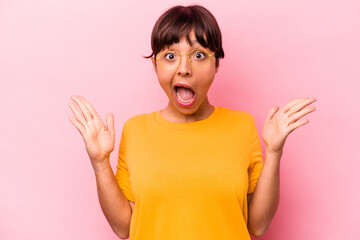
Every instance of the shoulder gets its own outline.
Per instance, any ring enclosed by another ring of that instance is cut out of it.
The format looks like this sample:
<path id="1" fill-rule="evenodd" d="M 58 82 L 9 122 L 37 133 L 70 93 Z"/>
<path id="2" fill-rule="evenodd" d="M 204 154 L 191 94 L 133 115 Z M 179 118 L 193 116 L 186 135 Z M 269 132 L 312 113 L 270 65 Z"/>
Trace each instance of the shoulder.
<path id="1" fill-rule="evenodd" d="M 141 114 L 135 115 L 131 117 L 126 120 L 125 124 L 129 125 L 139 122 L 145 121 L 151 114 L 149 113 L 145 114 Z"/>
<path id="2" fill-rule="evenodd" d="M 153 114 L 156 112 L 151 112 L 153 113 L 148 113 L 135 115 L 127 119 L 124 124 L 124 128 L 138 128 L 143 125 L 147 123 L 153 116 Z"/>
<path id="3" fill-rule="evenodd" d="M 237 122 L 239 121 L 244 124 L 247 125 L 247 124 L 251 124 L 254 122 L 254 118 L 253 115 L 247 112 L 241 110 L 231 109 L 224 107 L 219 107 L 221 114 L 223 118 L 228 119 L 236 120 Z"/>

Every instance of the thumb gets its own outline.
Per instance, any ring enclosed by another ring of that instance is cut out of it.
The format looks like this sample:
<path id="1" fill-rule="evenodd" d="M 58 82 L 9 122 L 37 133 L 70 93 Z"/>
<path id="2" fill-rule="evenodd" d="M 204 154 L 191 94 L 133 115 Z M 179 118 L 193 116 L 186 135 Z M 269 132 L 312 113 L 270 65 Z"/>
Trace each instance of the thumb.
<path id="1" fill-rule="evenodd" d="M 107 130 L 113 133 L 115 132 L 114 125 L 114 117 L 112 113 L 108 113 L 106 116 Z"/>
<path id="2" fill-rule="evenodd" d="M 267 116 L 266 121 L 270 121 L 277 111 L 278 111 L 279 107 L 276 105 L 274 106 L 272 106 L 269 111 Z"/>

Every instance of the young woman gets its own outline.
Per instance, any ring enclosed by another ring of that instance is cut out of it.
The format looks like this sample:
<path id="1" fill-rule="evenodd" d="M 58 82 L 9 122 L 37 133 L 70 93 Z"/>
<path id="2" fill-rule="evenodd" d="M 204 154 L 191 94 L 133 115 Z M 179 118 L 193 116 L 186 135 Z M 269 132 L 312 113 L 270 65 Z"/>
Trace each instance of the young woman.
<path id="1" fill-rule="evenodd" d="M 302 98 L 292 101 L 280 110 L 277 105 L 270 109 L 264 125 L 262 137 L 266 145 L 266 156 L 263 164 L 260 140 L 253 116 L 245 112 L 212 105 L 208 99 L 207 94 L 218 70 L 220 58 L 224 57 L 220 29 L 213 15 L 205 8 L 197 5 L 187 6 L 175 6 L 161 15 L 154 27 L 151 40 L 153 52 L 150 56 L 160 84 L 169 99 L 167 106 L 162 110 L 135 116 L 126 121 L 123 128 L 119 150 L 117 170 L 115 176 L 109 162 L 109 157 L 114 148 L 115 139 L 114 118 L 112 114 L 106 116 L 107 127 L 102 121 L 91 104 L 80 96 L 72 96 L 80 110 L 71 102 L 70 107 L 76 117 L 69 118 L 83 136 L 88 154 L 95 173 L 100 204 L 105 216 L 115 233 L 123 240 L 128 237 L 132 240 L 157 239 L 161 240 L 206 239 L 250 239 L 249 233 L 257 237 L 263 235 L 267 230 L 277 209 L 279 196 L 279 166 L 284 144 L 290 132 L 309 122 L 300 118 L 316 109 L 314 107 L 304 108 L 316 100 L 312 98 Z"/>

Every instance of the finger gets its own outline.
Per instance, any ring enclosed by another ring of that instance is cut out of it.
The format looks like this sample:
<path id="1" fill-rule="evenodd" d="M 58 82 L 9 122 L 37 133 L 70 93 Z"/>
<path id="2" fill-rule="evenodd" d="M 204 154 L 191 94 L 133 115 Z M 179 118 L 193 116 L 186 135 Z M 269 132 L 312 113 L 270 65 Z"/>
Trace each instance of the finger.
<path id="1" fill-rule="evenodd" d="M 74 103 L 71 103 L 69 104 L 68 105 L 74 114 L 76 118 L 76 120 L 82 124 L 84 129 L 87 124 L 86 121 L 83 116 Z"/>
<path id="2" fill-rule="evenodd" d="M 293 106 L 298 103 L 302 101 L 306 100 L 306 98 L 301 98 L 294 100 L 290 102 L 285 106 L 282 108 L 282 111 L 285 113 Z"/>
<path id="3" fill-rule="evenodd" d="M 114 127 L 114 117 L 112 113 L 110 113 L 106 115 L 107 129 L 112 133 L 114 133 L 115 132 Z"/>
<path id="4" fill-rule="evenodd" d="M 83 114 L 86 121 L 87 122 L 92 119 L 92 116 L 88 109 L 80 98 L 76 96 L 72 96 L 71 99 L 75 101 L 79 107 L 82 113 Z"/>
<path id="5" fill-rule="evenodd" d="M 310 121 L 307 119 L 303 119 L 301 120 L 300 120 L 290 125 L 289 124 L 288 130 L 289 128 L 289 133 L 290 133 L 296 129 L 297 128 L 308 123 Z"/>
<path id="6" fill-rule="evenodd" d="M 93 118 L 97 118 L 101 119 L 100 118 L 94 107 L 83 97 L 82 96 L 78 96 L 87 107 L 88 108 L 90 112 L 93 117 Z"/>
<path id="7" fill-rule="evenodd" d="M 81 123 L 79 123 L 72 115 L 71 117 L 70 115 L 69 120 L 74 126 L 75 124 L 75 126 L 83 137 L 84 137 L 84 136 L 86 132 L 86 130 Z"/>
<path id="8" fill-rule="evenodd" d="M 298 103 L 291 107 L 287 113 L 288 118 L 289 117 L 300 110 L 312 103 L 316 101 L 316 99 L 314 98 L 309 98 L 305 100 Z"/>
<path id="9" fill-rule="evenodd" d="M 316 108 L 312 106 L 312 107 L 307 108 L 303 109 L 300 111 L 294 114 L 290 117 L 289 118 L 289 125 L 296 121 L 307 114 L 316 110 Z"/>
<path id="10" fill-rule="evenodd" d="M 279 108 L 278 106 L 275 106 L 271 107 L 266 118 L 266 121 L 270 121 L 278 110 Z"/>

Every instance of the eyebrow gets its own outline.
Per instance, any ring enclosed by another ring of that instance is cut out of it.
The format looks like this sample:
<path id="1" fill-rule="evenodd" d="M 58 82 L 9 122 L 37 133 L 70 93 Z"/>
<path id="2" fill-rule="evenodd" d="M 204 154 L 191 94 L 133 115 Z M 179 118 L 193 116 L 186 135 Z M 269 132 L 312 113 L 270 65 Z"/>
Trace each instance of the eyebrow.
<path id="1" fill-rule="evenodd" d="M 200 44 L 198 45 L 202 46 L 196 39 L 192 39 L 194 40 L 191 40 L 191 43 L 195 45 L 196 44 Z M 173 47 L 169 47 L 168 50 L 173 50 Z"/>

